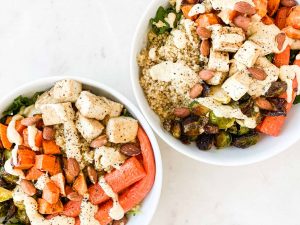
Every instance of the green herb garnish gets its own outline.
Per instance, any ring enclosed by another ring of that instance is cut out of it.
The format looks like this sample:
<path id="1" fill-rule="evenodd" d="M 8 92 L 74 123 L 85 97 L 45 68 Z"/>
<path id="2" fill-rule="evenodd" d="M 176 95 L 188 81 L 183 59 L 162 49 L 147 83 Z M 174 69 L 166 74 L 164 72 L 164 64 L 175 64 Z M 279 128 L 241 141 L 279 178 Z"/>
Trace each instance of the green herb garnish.
<path id="1" fill-rule="evenodd" d="M 181 13 L 177 13 L 175 9 L 171 7 L 166 9 L 164 7 L 160 6 L 158 9 L 154 18 L 150 19 L 150 23 L 152 27 L 152 29 L 157 35 L 162 34 L 166 32 L 170 32 L 172 29 L 172 27 L 176 28 L 180 19 L 182 14 Z M 175 19 L 173 24 L 169 24 L 167 19 L 171 13 L 175 14 Z"/>
<path id="2" fill-rule="evenodd" d="M 274 57 L 274 53 L 271 53 L 265 56 L 270 62 L 273 62 Z"/>
<path id="3" fill-rule="evenodd" d="M 297 95 L 293 103 L 293 104 L 297 104 L 300 103 L 300 95 Z"/>

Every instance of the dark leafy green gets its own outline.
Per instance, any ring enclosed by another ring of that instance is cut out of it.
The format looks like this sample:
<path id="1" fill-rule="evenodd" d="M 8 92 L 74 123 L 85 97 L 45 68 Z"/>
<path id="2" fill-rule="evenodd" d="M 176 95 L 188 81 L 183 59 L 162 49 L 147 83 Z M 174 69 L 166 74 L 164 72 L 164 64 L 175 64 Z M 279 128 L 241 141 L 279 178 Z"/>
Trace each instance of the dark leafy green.
<path id="1" fill-rule="evenodd" d="M 177 13 L 174 8 L 171 7 L 166 9 L 164 7 L 160 6 L 157 11 L 155 17 L 150 19 L 150 23 L 152 27 L 152 29 L 157 35 L 162 34 L 166 32 L 170 32 L 172 28 L 170 27 L 172 27 L 165 19 L 168 17 L 169 13 L 174 13 L 176 16 L 173 26 L 173 27 L 177 27 L 178 22 L 180 19 L 182 14 L 181 13 Z M 161 22 L 165 25 L 161 27 L 156 26 L 158 25 L 156 24 L 159 23 Z"/>
<path id="2" fill-rule="evenodd" d="M 36 92 L 31 98 L 25 97 L 21 95 L 22 96 L 17 97 L 9 107 L 3 112 L 3 116 L 1 120 L 3 123 L 6 118 L 6 116 L 13 115 L 18 113 L 22 107 L 26 107 L 35 103 L 38 97 L 42 92 Z"/>
<path id="3" fill-rule="evenodd" d="M 295 60 L 297 55 L 300 51 L 298 50 L 291 50 L 290 53 L 290 63 L 289 61 L 290 65 L 294 63 Z"/>
<path id="4" fill-rule="evenodd" d="M 295 100 L 294 100 L 293 104 L 296 104 L 300 103 L 300 95 L 296 96 Z"/>
<path id="5" fill-rule="evenodd" d="M 271 62 L 273 62 L 274 57 L 274 53 L 269 53 L 271 54 L 266 55 L 266 58 Z"/>

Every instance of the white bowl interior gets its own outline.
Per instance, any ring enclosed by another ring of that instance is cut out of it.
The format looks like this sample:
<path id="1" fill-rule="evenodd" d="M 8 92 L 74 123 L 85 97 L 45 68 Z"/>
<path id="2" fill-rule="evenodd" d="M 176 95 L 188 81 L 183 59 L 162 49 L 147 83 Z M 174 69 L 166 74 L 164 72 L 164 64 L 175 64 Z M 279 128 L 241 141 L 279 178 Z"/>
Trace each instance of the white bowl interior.
<path id="1" fill-rule="evenodd" d="M 150 27 L 149 22 L 150 18 L 154 17 L 156 11 L 159 6 L 166 6 L 169 2 L 166 0 L 154 0 L 149 6 L 139 23 L 132 43 L 131 56 L 130 61 L 131 77 L 134 93 L 140 108 L 142 112 L 152 127 L 159 136 L 172 147 L 179 152 L 196 160 L 212 164 L 229 166 L 244 165 L 260 161 L 271 157 L 286 149 L 300 139 L 299 133 L 300 121 L 297 117 L 300 112 L 300 107 L 295 105 L 288 116 L 287 121 L 281 134 L 279 137 L 271 137 L 263 136 L 259 143 L 245 150 L 232 147 L 222 150 L 201 151 L 194 145 L 185 145 L 171 136 L 171 135 L 162 128 L 159 118 L 151 109 L 148 104 L 143 91 L 139 83 L 140 70 L 137 64 L 136 58 L 142 48 L 146 46 L 146 35 Z"/>
<path id="2" fill-rule="evenodd" d="M 161 157 L 159 147 L 157 142 L 155 136 L 150 127 L 142 115 L 136 107 L 128 100 L 123 96 L 114 90 L 95 81 L 83 78 L 75 77 L 50 77 L 48 78 L 40 79 L 24 85 L 16 89 L 8 95 L 0 100 L 0 114 L 4 111 L 14 99 L 20 95 L 27 96 L 32 96 L 35 92 L 40 91 L 44 91 L 48 89 L 53 86 L 56 81 L 67 78 L 77 80 L 84 84 L 84 89 L 90 90 L 96 94 L 105 96 L 111 99 L 121 103 L 126 106 L 128 110 L 139 122 L 146 132 L 151 142 L 154 152 L 156 164 L 156 176 L 154 185 L 151 191 L 145 199 L 141 207 L 141 213 L 135 216 L 130 219 L 128 225 L 132 225 L 149 224 L 157 207 L 159 200 L 161 191 L 162 183 L 162 168 Z"/>

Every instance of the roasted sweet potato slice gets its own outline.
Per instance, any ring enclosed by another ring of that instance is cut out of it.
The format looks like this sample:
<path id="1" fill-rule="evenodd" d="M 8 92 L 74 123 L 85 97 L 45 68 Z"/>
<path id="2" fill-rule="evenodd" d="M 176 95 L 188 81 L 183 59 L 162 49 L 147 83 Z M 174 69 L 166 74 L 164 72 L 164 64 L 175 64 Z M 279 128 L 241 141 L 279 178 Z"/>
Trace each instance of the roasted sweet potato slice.
<path id="1" fill-rule="evenodd" d="M 42 198 L 46 200 L 48 203 L 53 204 L 57 203 L 59 199 L 60 190 L 58 186 L 56 185 L 54 181 L 49 181 L 45 186 L 43 190 Z"/>
<path id="2" fill-rule="evenodd" d="M 59 213 L 63 211 L 63 205 L 61 201 L 60 200 L 55 203 L 56 204 L 51 204 L 49 203 L 45 200 L 41 198 L 39 198 L 38 201 L 38 209 L 39 213 L 44 214 L 55 214 Z"/>
<path id="3" fill-rule="evenodd" d="M 73 189 L 79 193 L 81 195 L 85 195 L 83 194 L 87 193 L 88 189 L 87 188 L 87 184 L 83 173 L 81 172 L 75 180 L 73 185 Z"/>
<path id="4" fill-rule="evenodd" d="M 19 148 L 17 152 L 17 165 L 14 165 L 14 168 L 17 169 L 26 170 L 24 169 L 29 169 L 34 166 L 35 162 L 35 157 L 36 157 L 35 153 L 31 150 L 23 148 Z"/>

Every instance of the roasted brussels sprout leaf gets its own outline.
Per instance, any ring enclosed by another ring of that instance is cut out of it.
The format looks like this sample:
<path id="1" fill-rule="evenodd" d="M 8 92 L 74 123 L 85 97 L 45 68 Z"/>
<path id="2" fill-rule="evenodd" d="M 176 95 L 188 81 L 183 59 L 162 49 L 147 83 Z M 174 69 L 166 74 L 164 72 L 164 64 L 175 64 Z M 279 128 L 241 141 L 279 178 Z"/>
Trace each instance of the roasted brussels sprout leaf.
<path id="1" fill-rule="evenodd" d="M 228 147 L 231 145 L 232 139 L 231 135 L 227 132 L 223 131 L 219 131 L 221 132 L 215 135 L 215 141 L 214 143 L 215 145 L 218 149 Z"/>
<path id="2" fill-rule="evenodd" d="M 201 150 L 210 150 L 212 148 L 214 137 L 214 135 L 210 134 L 202 134 L 199 136 L 198 137 L 196 141 L 196 146 Z"/>
<path id="3" fill-rule="evenodd" d="M 0 202 L 3 202 L 8 200 L 12 198 L 12 191 L 9 190 L 2 187 L 0 187 Z"/>
<path id="4" fill-rule="evenodd" d="M 270 62 L 273 62 L 274 57 L 274 53 L 271 53 L 265 56 Z"/>
<path id="5" fill-rule="evenodd" d="M 204 126 L 204 132 L 207 134 L 217 134 L 219 131 L 219 127 L 215 125 L 208 124 Z"/>
<path id="6" fill-rule="evenodd" d="M 277 97 L 286 92 L 287 88 L 287 83 L 282 81 L 275 81 L 274 83 L 273 81 L 270 87 L 266 93 L 265 96 L 268 97 Z"/>
<path id="7" fill-rule="evenodd" d="M 4 201 L 6 202 L 1 202 L 0 205 L 0 219 L 6 217 L 8 211 L 10 206 L 10 204 L 14 204 L 10 201 Z"/>
<path id="8" fill-rule="evenodd" d="M 192 114 L 199 116 L 205 116 L 210 110 L 206 107 L 202 105 L 196 101 L 193 101 L 190 105 L 189 107 L 191 111 Z"/>
<path id="9" fill-rule="evenodd" d="M 177 13 L 174 8 L 169 8 L 165 9 L 164 7 L 160 6 L 158 9 L 154 18 L 150 19 L 150 23 L 154 32 L 155 33 L 159 35 L 160 34 L 162 34 L 166 32 L 170 32 L 172 28 L 172 27 L 176 28 L 179 20 L 180 20 L 182 14 L 181 13 Z M 173 24 L 170 24 L 170 22 L 173 22 Z"/>
<path id="10" fill-rule="evenodd" d="M 300 103 L 300 95 L 296 96 L 295 100 L 294 100 L 293 104 L 296 104 Z"/>
<path id="11" fill-rule="evenodd" d="M 249 117 L 251 117 L 255 114 L 254 105 L 255 105 L 253 99 L 249 98 L 248 100 L 240 104 L 239 106 L 243 114 L 244 114 Z"/>
<path id="12" fill-rule="evenodd" d="M 292 65 L 294 62 L 298 53 L 300 52 L 299 50 L 291 50 L 290 53 L 290 60 L 289 64 Z"/>
<path id="13" fill-rule="evenodd" d="M 239 132 L 238 130 L 238 135 L 243 135 L 248 133 L 249 131 L 250 133 L 250 129 L 246 127 L 240 127 Z"/>
<path id="14" fill-rule="evenodd" d="M 202 97 L 208 97 L 210 93 L 210 86 L 205 83 L 202 84 L 203 90 L 201 96 Z"/>
<path id="15" fill-rule="evenodd" d="M 16 184 L 17 180 L 18 182 L 18 177 L 16 176 L 14 176 L 6 172 L 3 167 L 0 170 L 0 178 L 1 178 L 6 182 L 10 184 Z"/>
<path id="16" fill-rule="evenodd" d="M 201 133 L 201 128 L 202 128 L 200 124 L 199 119 L 197 116 L 190 116 L 183 120 L 182 125 L 184 134 L 190 137 L 197 136 Z"/>
<path id="17" fill-rule="evenodd" d="M 30 222 L 25 210 L 22 210 L 18 209 L 17 212 L 16 217 L 20 223 L 21 222 L 23 224 L 30 224 Z"/>
<path id="18" fill-rule="evenodd" d="M 257 143 L 259 139 L 259 135 L 258 133 L 253 131 L 253 132 L 245 134 L 246 135 L 236 136 L 233 139 L 232 145 L 236 147 L 244 149 L 256 144 Z"/>
<path id="19" fill-rule="evenodd" d="M 181 137 L 181 133 L 182 133 L 181 129 L 181 125 L 179 121 L 174 121 L 171 128 L 171 132 L 174 137 L 178 139 Z"/>
<path id="20" fill-rule="evenodd" d="M 220 130 L 221 129 L 227 129 L 234 125 L 235 121 L 235 119 L 234 118 L 230 118 L 218 117 L 212 112 L 210 112 L 209 119 L 210 123 L 211 123 L 218 126 Z"/>

